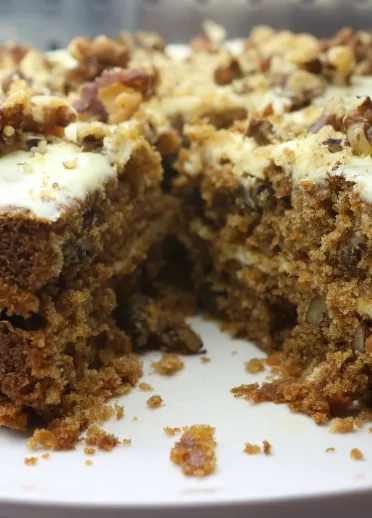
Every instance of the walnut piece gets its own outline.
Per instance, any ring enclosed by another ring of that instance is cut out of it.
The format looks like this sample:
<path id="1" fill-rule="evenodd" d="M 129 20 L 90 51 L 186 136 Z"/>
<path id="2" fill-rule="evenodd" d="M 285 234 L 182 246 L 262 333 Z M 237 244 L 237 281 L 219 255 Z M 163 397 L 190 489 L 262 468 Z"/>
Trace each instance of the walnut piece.
<path id="1" fill-rule="evenodd" d="M 306 319 L 309 324 L 317 326 L 322 322 L 327 314 L 328 310 L 324 297 L 320 296 L 315 296 L 311 301 L 307 312 Z"/>

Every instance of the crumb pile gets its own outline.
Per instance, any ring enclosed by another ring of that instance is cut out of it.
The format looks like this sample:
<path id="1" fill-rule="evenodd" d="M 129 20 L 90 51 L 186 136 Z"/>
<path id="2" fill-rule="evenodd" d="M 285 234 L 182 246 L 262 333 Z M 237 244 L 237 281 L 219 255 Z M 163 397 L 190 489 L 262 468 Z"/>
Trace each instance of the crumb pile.
<path id="1" fill-rule="evenodd" d="M 191 425 L 193 426 L 183 428 L 183 433 L 179 441 L 177 441 L 171 451 L 171 461 L 175 464 L 181 466 L 182 470 L 185 475 L 201 477 L 207 476 L 215 471 L 217 463 L 215 450 L 216 446 L 215 435 L 215 429 L 207 425 Z"/>

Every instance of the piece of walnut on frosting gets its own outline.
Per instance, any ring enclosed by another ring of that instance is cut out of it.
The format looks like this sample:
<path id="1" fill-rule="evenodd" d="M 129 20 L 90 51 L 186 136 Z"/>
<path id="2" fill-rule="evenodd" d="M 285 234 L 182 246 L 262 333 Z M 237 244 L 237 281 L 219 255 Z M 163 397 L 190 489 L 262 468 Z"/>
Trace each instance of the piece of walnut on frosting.
<path id="1" fill-rule="evenodd" d="M 128 120 L 140 106 L 142 100 L 146 99 L 152 94 L 154 83 L 153 79 L 149 74 L 138 69 L 129 70 L 131 69 L 114 68 L 106 70 L 96 79 L 94 83 L 88 83 L 83 86 L 80 93 L 80 97 L 75 103 L 75 107 L 79 114 L 81 120 L 94 117 L 99 120 L 112 124 L 116 124 Z"/>

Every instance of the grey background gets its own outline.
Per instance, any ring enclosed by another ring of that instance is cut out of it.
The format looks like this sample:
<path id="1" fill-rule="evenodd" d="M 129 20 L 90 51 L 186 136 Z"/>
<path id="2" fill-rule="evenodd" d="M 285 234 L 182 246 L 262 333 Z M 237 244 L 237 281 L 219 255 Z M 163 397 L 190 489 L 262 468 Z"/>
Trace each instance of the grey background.
<path id="1" fill-rule="evenodd" d="M 332 34 L 340 27 L 345 25 L 365 29 L 372 27 L 372 0 L 0 0 L 0 41 L 8 40 L 27 41 L 41 48 L 60 47 L 66 45 L 75 35 L 85 35 L 92 36 L 102 33 L 113 36 L 122 29 L 132 30 L 139 27 L 160 32 L 171 42 L 187 42 L 191 35 L 199 31 L 203 19 L 210 18 L 225 25 L 231 37 L 246 36 L 253 25 L 264 23 L 269 24 L 277 28 L 287 28 L 312 32 L 319 36 L 326 36 Z"/>

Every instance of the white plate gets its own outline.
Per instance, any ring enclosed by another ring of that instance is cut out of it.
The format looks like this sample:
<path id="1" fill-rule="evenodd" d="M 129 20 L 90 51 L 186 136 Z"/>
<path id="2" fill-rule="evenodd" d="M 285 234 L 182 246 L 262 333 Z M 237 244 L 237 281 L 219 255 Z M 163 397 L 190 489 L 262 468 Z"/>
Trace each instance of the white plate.
<path id="1" fill-rule="evenodd" d="M 307 417 L 291 413 L 286 407 L 267 404 L 255 406 L 233 397 L 229 390 L 235 386 L 260 380 L 263 376 L 246 374 L 243 363 L 260 354 L 254 346 L 239 340 L 233 340 L 219 331 L 215 324 L 197 318 L 192 320 L 194 328 L 202 334 L 211 363 L 202 364 L 200 356 L 185 358 L 185 369 L 170 378 L 152 372 L 151 364 L 160 354 L 148 353 L 144 360 L 145 380 L 164 398 L 166 406 L 156 409 L 148 409 L 145 402 L 151 394 L 136 389 L 120 401 L 125 406 L 125 419 L 106 423 L 105 430 L 132 440 L 132 446 L 116 448 L 112 453 L 99 452 L 92 458 L 94 466 L 86 467 L 82 444 L 75 452 L 52 453 L 49 460 L 40 459 L 36 466 L 25 466 L 24 457 L 33 455 L 26 449 L 25 438 L 4 429 L 0 430 L 0 516 L 10 518 L 93 517 L 136 516 L 156 518 L 170 516 L 194 516 L 218 518 L 230 514 L 234 516 L 287 517 L 347 517 L 353 512 L 358 516 L 370 516 L 372 505 L 372 437 L 367 428 L 351 434 L 331 435 L 327 427 L 318 427 Z M 216 474 L 203 479 L 187 478 L 169 459 L 170 449 L 177 438 L 167 436 L 162 429 L 166 426 L 181 426 L 193 424 L 208 424 L 216 427 L 218 467 Z M 272 456 L 248 456 L 242 452 L 245 442 L 260 443 L 265 439 L 273 445 Z M 350 458 L 349 453 L 354 446 L 362 450 L 367 460 L 358 462 Z M 335 447 L 336 453 L 324 453 L 327 447 Z"/>

